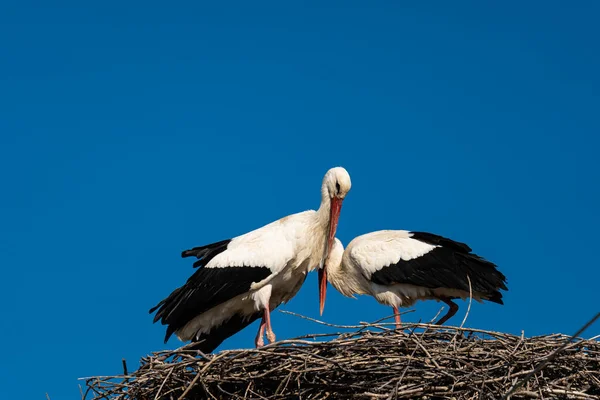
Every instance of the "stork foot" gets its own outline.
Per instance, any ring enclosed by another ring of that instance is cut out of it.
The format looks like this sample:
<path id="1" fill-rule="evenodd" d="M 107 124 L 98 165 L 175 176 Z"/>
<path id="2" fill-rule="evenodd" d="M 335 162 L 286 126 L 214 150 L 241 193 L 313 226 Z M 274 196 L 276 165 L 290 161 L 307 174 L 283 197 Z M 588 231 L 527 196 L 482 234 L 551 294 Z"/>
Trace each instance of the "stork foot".
<path id="1" fill-rule="evenodd" d="M 258 336 L 255 342 L 256 348 L 260 348 L 264 346 L 264 340 L 262 336 L 259 337 Z"/>
<path id="2" fill-rule="evenodd" d="M 259 348 L 264 346 L 264 339 L 263 339 L 265 327 L 265 322 L 264 318 L 263 318 L 260 325 L 255 341 L 256 348 Z"/>
<path id="3" fill-rule="evenodd" d="M 267 330 L 266 334 L 268 342 L 270 343 L 274 343 L 276 340 L 276 336 L 272 330 Z"/>

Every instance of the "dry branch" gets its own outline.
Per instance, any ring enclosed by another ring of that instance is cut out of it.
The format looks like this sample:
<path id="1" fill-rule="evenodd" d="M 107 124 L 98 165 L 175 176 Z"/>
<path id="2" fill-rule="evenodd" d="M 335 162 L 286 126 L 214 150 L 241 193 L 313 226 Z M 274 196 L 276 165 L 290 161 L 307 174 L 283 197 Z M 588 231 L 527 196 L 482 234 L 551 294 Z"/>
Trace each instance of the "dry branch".
<path id="1" fill-rule="evenodd" d="M 279 342 L 260 349 L 228 350 L 212 355 L 204 355 L 185 347 L 172 351 L 157 352 L 141 359 L 140 369 L 127 375 L 85 378 L 87 387 L 83 399 L 137 400 L 178 399 L 330 399 L 343 398 L 384 399 L 417 398 L 440 399 L 498 399 L 551 354 L 555 357 L 521 385 L 511 399 L 544 398 L 563 399 L 600 399 L 600 343 L 597 338 L 585 339 L 577 338 L 554 355 L 571 338 L 567 335 L 555 334 L 528 338 L 497 332 L 422 324 L 407 324 L 404 331 L 395 331 L 379 324 L 354 325 L 354 331 L 327 335 L 320 334 Z M 328 341 L 318 341 L 328 336 L 334 338 Z"/>

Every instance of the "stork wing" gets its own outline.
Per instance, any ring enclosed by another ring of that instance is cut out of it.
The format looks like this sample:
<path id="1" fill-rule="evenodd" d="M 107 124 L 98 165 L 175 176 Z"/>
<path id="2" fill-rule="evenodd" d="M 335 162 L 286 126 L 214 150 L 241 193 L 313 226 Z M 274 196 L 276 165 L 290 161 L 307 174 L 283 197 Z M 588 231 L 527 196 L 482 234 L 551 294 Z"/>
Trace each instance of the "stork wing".
<path id="1" fill-rule="evenodd" d="M 272 273 L 267 267 L 243 267 L 209 268 L 205 267 L 197 270 L 188 280 L 185 285 L 175 290 L 150 311 L 151 314 L 158 309 L 153 322 L 160 320 L 163 325 L 168 325 L 165 337 L 165 344 L 173 333 L 187 324 L 190 320 L 216 306 L 249 291 L 252 285 L 269 277 Z"/>
<path id="2" fill-rule="evenodd" d="M 190 320 L 214 307 L 249 291 L 259 289 L 285 268 L 293 256 L 293 246 L 282 239 L 276 226 L 268 225 L 260 229 L 230 240 L 226 240 L 184 251 L 182 257 L 194 256 L 200 259 L 193 264 L 198 268 L 183 286 L 175 290 L 165 299 L 151 309 L 150 313 L 158 310 L 154 318 L 154 323 L 160 320 L 163 325 L 168 325 L 165 337 L 165 344 L 172 334 L 187 324 Z"/>
<path id="3" fill-rule="evenodd" d="M 408 284 L 430 288 L 452 288 L 469 292 L 469 277 L 473 291 L 491 295 L 493 299 L 501 302 L 501 295 L 497 290 L 501 288 L 506 290 L 504 275 L 497 270 L 494 264 L 470 252 L 471 250 L 467 245 L 436 235 L 418 232 L 410 232 L 407 237 L 395 237 L 385 241 L 362 242 L 359 247 L 352 249 L 350 255 L 355 263 L 361 264 L 364 277 L 379 285 Z"/>

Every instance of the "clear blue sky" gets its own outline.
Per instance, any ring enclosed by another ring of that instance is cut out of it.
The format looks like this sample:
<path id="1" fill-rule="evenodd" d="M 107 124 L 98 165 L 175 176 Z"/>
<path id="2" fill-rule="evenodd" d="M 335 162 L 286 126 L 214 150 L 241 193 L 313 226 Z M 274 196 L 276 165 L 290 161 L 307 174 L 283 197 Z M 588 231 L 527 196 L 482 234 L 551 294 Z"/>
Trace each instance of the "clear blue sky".
<path id="1" fill-rule="evenodd" d="M 511 2 L 484 6 L 478 2 L 411 4 L 345 1 L 319 2 L 232 2 L 216 6 L 157 2 L 22 2 L 0 4 L 0 164 L 1 178 L 0 249 L 2 314 L 0 380 L 3 398 L 78 398 L 77 377 L 120 373 L 122 356 L 134 370 L 141 356 L 163 348 L 164 327 L 153 324 L 148 310 L 192 274 L 191 261 L 180 259 L 181 250 L 241 234 L 288 214 L 318 207 L 322 175 L 332 166 L 342 165 L 350 172 L 354 185 L 343 207 L 338 236 L 345 244 L 359 234 L 381 229 L 425 230 L 468 243 L 479 254 L 497 263 L 509 280 L 505 306 L 474 304 L 466 326 L 531 335 L 574 331 L 599 310 L 598 209 L 600 202 L 599 134 L 600 52 L 597 2 Z M 345 299 L 330 287 L 323 320 L 345 324 L 376 320 L 392 312 L 369 298 Z M 317 325 L 275 312 L 272 322 L 279 339 L 326 330 Z M 284 309 L 318 318 L 317 274 Z M 225 343 L 222 348 L 251 347 L 257 323 Z M 440 305 L 419 303 L 405 321 L 433 318 Z M 460 301 L 461 310 L 451 322 L 460 325 L 467 305 Z M 174 348 L 181 344 L 174 339 L 165 347 Z M 600 333 L 598 324 L 586 336 Z"/>

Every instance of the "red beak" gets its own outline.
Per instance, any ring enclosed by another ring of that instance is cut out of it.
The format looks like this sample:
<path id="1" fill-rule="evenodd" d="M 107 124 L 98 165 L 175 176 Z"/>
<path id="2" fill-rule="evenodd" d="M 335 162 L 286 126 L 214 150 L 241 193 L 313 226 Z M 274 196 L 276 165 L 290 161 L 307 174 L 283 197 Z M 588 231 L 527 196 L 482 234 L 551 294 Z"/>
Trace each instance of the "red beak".
<path id="1" fill-rule="evenodd" d="M 318 270 L 319 290 L 320 313 L 321 316 L 323 313 L 326 294 L 327 284 L 327 276 L 325 268 L 325 266 L 324 266 Z"/>
<path id="2" fill-rule="evenodd" d="M 326 266 L 327 260 L 332 248 L 336 232 L 343 200 L 336 197 L 333 197 L 331 201 L 330 213 L 329 230 L 327 236 L 326 251 L 324 263 L 322 267 L 318 272 L 319 288 L 319 297 L 320 315 L 324 314 L 323 313 L 326 295 L 327 283 L 327 277 Z"/>

